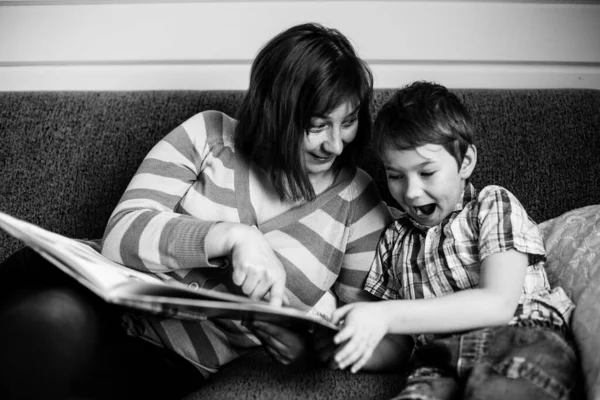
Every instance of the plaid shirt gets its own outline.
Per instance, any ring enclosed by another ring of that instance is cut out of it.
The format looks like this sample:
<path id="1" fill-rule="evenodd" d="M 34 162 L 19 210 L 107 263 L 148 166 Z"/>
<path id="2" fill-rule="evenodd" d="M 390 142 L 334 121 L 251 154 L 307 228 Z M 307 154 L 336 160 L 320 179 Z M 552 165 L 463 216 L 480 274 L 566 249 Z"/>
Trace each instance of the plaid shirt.
<path id="1" fill-rule="evenodd" d="M 489 255 L 513 249 L 528 255 L 529 264 L 519 304 L 509 324 L 516 324 L 532 320 L 542 323 L 548 323 L 565 328 L 575 306 L 560 286 L 551 290 L 544 268 L 545 252 L 542 237 L 537 225 L 529 218 L 523 207 L 513 194 L 500 186 L 487 186 L 478 194 L 472 184 L 468 183 L 453 213 L 437 226 L 425 227 L 418 224 L 405 213 L 401 213 L 398 219 L 388 227 L 380 239 L 375 257 L 366 284 L 365 289 L 381 299 L 419 299 L 437 297 L 478 286 L 481 262 Z M 417 338 L 421 343 L 430 339 L 429 335 Z"/>

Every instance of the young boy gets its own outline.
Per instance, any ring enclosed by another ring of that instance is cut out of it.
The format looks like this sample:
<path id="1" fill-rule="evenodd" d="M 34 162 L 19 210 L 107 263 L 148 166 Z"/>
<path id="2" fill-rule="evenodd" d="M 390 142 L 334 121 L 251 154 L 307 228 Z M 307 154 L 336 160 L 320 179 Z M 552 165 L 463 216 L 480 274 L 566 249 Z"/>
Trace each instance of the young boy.
<path id="1" fill-rule="evenodd" d="M 381 109 L 375 123 L 375 142 L 385 167 L 390 192 L 402 209 L 398 219 L 390 225 L 381 237 L 365 288 L 375 296 L 391 301 L 349 304 L 336 310 L 332 318 L 335 323 L 342 321 L 342 329 L 334 339 L 336 344 L 347 342 L 334 358 L 341 369 L 351 366 L 352 373 L 358 371 L 369 358 L 380 339 L 387 334 L 410 334 L 416 342 L 412 367 L 406 386 L 396 399 L 564 399 L 568 398 L 577 365 L 575 352 L 569 338 L 568 320 L 574 305 L 561 288 L 550 289 L 544 267 L 545 251 L 540 231 L 513 194 L 500 186 L 488 186 L 477 192 L 469 180 L 477 161 L 471 118 L 457 97 L 441 85 L 425 82 L 416 82 L 398 91 Z"/>

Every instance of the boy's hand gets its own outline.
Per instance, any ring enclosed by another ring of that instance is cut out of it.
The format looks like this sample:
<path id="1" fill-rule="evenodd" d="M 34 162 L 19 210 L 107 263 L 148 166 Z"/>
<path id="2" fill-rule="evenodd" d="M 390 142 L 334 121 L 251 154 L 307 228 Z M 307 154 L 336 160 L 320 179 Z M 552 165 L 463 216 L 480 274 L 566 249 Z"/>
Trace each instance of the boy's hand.
<path id="1" fill-rule="evenodd" d="M 334 338 L 334 343 L 338 345 L 346 341 L 344 346 L 338 351 L 334 358 L 340 369 L 344 369 L 348 366 L 351 366 L 351 372 L 356 373 L 365 365 L 372 355 L 375 349 L 381 340 L 388 332 L 389 323 L 386 317 L 381 311 L 381 304 L 360 302 L 346 305 L 334 311 L 332 321 L 335 325 L 343 320 L 343 328 Z"/>

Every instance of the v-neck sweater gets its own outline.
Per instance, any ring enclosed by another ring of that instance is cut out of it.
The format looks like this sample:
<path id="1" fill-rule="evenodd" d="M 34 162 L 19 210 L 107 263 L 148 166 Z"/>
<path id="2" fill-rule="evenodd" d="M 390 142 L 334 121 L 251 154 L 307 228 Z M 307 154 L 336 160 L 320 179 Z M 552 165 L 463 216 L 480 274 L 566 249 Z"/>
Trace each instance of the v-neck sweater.
<path id="1" fill-rule="evenodd" d="M 286 294 L 292 307 L 309 312 L 325 294 L 333 294 L 339 304 L 365 299 L 364 285 L 380 234 L 392 220 L 389 210 L 382 201 L 371 177 L 360 169 L 342 169 L 332 186 L 317 196 L 314 201 L 301 204 L 259 225 L 250 198 L 248 160 L 236 151 L 233 141 L 236 120 L 218 111 L 205 111 L 190 118 L 157 143 L 144 159 L 110 218 L 103 239 L 102 254 L 116 262 L 193 286 L 239 293 L 231 282 L 227 258 L 207 258 L 204 242 L 207 232 L 218 220 L 251 225 L 260 230 L 284 266 L 287 275 Z M 129 333 L 174 350 L 198 366 L 204 374 L 215 372 L 221 366 L 260 344 L 239 322 L 220 319 L 209 319 L 199 322 L 128 314 L 126 321 Z"/>

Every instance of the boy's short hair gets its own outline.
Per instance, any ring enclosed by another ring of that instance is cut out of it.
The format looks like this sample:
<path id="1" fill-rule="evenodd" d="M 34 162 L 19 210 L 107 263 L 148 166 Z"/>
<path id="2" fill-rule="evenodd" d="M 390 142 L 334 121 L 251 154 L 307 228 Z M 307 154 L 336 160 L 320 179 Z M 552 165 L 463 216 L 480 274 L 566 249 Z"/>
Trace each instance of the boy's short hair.
<path id="1" fill-rule="evenodd" d="M 435 83 L 424 81 L 416 81 L 398 90 L 381 108 L 377 115 L 374 126 L 374 143 L 376 151 L 381 155 L 385 148 L 393 147 L 399 150 L 406 150 L 429 144 L 435 144 L 442 145 L 456 160 L 460 168 L 469 145 L 473 144 L 474 133 L 471 116 L 466 108 L 455 94 L 451 93 L 446 87 Z"/>

